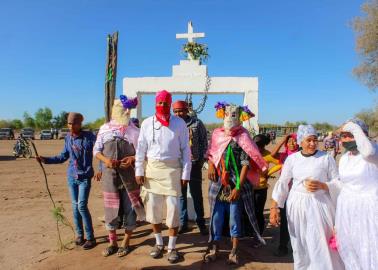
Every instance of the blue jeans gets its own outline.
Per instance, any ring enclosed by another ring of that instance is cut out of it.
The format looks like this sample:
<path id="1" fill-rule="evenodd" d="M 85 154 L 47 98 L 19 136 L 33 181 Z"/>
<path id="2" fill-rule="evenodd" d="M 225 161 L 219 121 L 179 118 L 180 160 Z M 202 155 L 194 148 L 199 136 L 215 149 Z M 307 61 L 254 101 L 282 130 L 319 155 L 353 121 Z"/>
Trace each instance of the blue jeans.
<path id="1" fill-rule="evenodd" d="M 83 223 L 87 240 L 94 240 L 94 235 L 93 230 L 92 219 L 88 207 L 88 200 L 91 187 L 91 179 L 86 179 L 78 180 L 72 177 L 68 177 L 68 186 L 70 191 L 72 204 L 73 215 L 76 233 L 78 237 L 84 237 Z"/>
<path id="2" fill-rule="evenodd" d="M 217 241 L 221 240 L 225 215 L 228 215 L 229 217 L 230 236 L 233 238 L 237 238 L 241 237 L 241 213 L 240 209 L 239 200 L 232 202 L 227 202 L 221 201 L 217 199 L 214 207 L 212 221 L 212 227 L 213 241 Z"/>

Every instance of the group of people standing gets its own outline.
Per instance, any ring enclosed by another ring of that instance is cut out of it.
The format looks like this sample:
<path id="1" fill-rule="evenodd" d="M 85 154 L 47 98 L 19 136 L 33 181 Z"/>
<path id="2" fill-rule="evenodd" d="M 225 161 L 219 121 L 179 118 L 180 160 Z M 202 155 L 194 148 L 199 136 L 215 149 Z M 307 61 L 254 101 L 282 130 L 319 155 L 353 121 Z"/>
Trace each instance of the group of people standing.
<path id="1" fill-rule="evenodd" d="M 102 182 L 105 216 L 105 226 L 108 232 L 109 244 L 102 253 L 105 257 L 114 254 L 125 257 L 130 251 L 130 239 L 139 219 L 151 223 L 156 242 L 150 253 L 153 258 L 163 258 L 165 247 L 162 235 L 162 224 L 164 219 L 168 229 L 167 260 L 172 263 L 179 261 L 180 255 L 176 248 L 177 235 L 188 231 L 187 193 L 189 188 L 193 199 L 197 225 L 202 236 L 209 234 L 209 244 L 203 256 L 205 262 L 215 261 L 219 255 L 219 243 L 227 226 L 231 239 L 232 247 L 227 260 L 229 264 L 239 264 L 239 239 L 247 234 L 253 236 L 253 246 L 265 245 L 262 235 L 266 226 L 263 211 L 267 198 L 268 180 L 275 172 L 280 171 L 280 176 L 273 190 L 270 212 L 270 223 L 275 226 L 281 225 L 278 256 L 287 254 L 289 238 L 293 251 L 295 269 L 378 269 L 378 146 L 368 138 L 366 125 L 359 120 L 348 121 L 339 131 L 346 152 L 341 159 L 338 169 L 332 156 L 318 149 L 317 132 L 311 125 L 300 125 L 297 134 L 290 134 L 270 152 L 265 148 L 270 141 L 268 136 L 258 135 L 252 139 L 242 123 L 254 116 L 248 107 L 219 102 L 215 105 L 217 117 L 223 119 L 223 127 L 214 130 L 209 141 L 205 125 L 195 116 L 190 116 L 187 102 L 177 101 L 172 104 L 172 96 L 167 90 L 157 92 L 155 100 L 155 114 L 142 122 L 140 129 L 130 120 L 130 113 L 138 104 L 138 100 L 122 96 L 114 101 L 111 120 L 100 128 L 97 138 L 80 128 L 84 117 L 78 113 L 70 113 L 67 122 L 71 132 L 66 138 L 63 152 L 55 157 L 37 157 L 37 161 L 49 164 L 63 162 L 70 158 L 67 173 L 73 208 L 75 228 L 77 235 L 76 244 L 88 250 L 96 245 L 91 216 L 87 207 L 92 178 L 94 174 L 92 160 L 94 156 L 101 162 Z M 202 168 L 206 160 L 208 164 L 210 218 L 209 227 L 205 225 L 202 191 Z M 116 229 L 125 229 L 125 234 L 122 243 L 118 245 Z M 333 241 L 337 242 L 337 248 L 329 243 Z M 279 151 L 284 145 L 284 152 Z"/>

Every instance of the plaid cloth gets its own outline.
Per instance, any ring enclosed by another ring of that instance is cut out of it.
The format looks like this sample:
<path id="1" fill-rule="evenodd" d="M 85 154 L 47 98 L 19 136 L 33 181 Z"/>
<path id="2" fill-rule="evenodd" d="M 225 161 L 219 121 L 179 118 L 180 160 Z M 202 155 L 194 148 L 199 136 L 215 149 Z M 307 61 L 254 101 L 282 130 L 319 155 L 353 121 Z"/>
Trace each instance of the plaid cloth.
<path id="1" fill-rule="evenodd" d="M 244 208 L 248 216 L 249 221 L 254 231 L 254 233 L 257 238 L 261 243 L 265 244 L 265 240 L 261 237 L 257 223 L 256 217 L 255 217 L 253 193 L 253 189 L 250 183 L 246 180 L 241 187 L 240 191 L 240 197 L 243 201 Z M 217 198 L 222 189 L 221 178 L 219 175 L 217 182 L 211 181 L 209 188 L 208 198 L 210 207 L 210 215 L 209 238 L 209 242 L 212 242 L 213 238 L 212 231 L 212 220 L 214 213 L 214 209 Z M 231 168 L 230 173 L 230 180 L 236 185 L 236 177 L 234 172 Z M 238 152 L 239 149 L 236 149 L 240 146 L 232 144 L 231 146 L 234 152 Z M 221 168 L 221 163 L 219 165 Z M 238 160 L 238 158 L 235 159 Z"/>

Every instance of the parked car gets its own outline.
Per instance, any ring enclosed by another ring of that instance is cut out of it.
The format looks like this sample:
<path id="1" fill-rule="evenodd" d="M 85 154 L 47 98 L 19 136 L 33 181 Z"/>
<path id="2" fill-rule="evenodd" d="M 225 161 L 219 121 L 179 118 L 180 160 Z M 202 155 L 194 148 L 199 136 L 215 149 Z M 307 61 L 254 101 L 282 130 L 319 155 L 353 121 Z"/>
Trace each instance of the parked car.
<path id="1" fill-rule="evenodd" d="M 24 137 L 26 139 L 30 139 L 34 140 L 35 138 L 35 134 L 34 129 L 30 128 L 23 128 L 22 130 L 21 128 L 21 133 L 22 137 Z"/>
<path id="2" fill-rule="evenodd" d="M 52 130 L 42 130 L 40 134 L 40 140 L 46 140 L 46 139 L 48 140 L 53 139 L 53 135 L 51 131 Z"/>
<path id="3" fill-rule="evenodd" d="M 0 131 L 0 139 L 7 139 L 9 140 L 14 139 L 14 133 L 12 128 L 1 128 Z"/>
<path id="4" fill-rule="evenodd" d="M 58 139 L 64 139 L 70 131 L 69 130 L 68 128 L 62 128 L 61 130 L 60 128 L 58 135 Z"/>

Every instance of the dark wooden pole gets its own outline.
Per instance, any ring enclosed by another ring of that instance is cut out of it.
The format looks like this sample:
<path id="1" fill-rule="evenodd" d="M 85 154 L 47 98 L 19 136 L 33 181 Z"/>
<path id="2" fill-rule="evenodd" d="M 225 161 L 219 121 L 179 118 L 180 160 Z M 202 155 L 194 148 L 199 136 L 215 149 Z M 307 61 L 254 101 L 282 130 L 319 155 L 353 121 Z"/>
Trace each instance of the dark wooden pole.
<path id="1" fill-rule="evenodd" d="M 104 103 L 105 111 L 105 121 L 108 122 L 110 121 L 111 117 L 112 106 L 115 98 L 116 85 L 117 65 L 117 60 L 118 32 L 116 32 L 112 35 L 108 35 L 107 40 L 107 54 L 106 67 L 105 90 L 105 105 Z"/>

